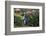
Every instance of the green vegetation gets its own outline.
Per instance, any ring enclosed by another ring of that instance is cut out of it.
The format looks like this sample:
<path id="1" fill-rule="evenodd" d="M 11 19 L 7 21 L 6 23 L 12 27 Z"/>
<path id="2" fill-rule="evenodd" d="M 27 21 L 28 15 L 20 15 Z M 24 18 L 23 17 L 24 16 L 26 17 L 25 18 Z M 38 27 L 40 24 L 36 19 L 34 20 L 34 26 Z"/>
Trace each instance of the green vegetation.
<path id="1" fill-rule="evenodd" d="M 23 21 L 23 19 L 22 19 L 25 14 L 21 11 L 22 12 L 21 16 L 14 16 L 14 27 L 24 27 L 28 26 L 33 27 L 38 27 L 39 25 L 39 10 L 38 10 L 34 13 L 33 11 L 32 15 L 30 15 L 28 16 L 29 20 L 28 24 L 25 25 Z"/>
<path id="2" fill-rule="evenodd" d="M 14 26 L 20 26 L 21 28 L 22 24 L 22 19 L 21 18 L 23 17 L 17 16 L 19 17 L 15 16 L 14 17 Z"/>

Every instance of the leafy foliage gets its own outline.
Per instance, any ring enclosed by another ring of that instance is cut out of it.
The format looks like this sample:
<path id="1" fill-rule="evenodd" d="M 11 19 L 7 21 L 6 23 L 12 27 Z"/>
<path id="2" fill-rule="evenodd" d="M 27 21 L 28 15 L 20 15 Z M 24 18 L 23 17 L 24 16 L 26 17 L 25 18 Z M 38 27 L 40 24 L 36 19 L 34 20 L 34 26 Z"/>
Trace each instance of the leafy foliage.
<path id="1" fill-rule="evenodd" d="M 24 12 L 29 11 L 25 9 L 21 9 L 21 14 L 22 12 L 21 16 L 14 16 L 14 27 L 19 27 L 26 26 L 37 27 L 39 26 L 39 10 L 36 9 L 36 12 L 32 12 L 32 13 L 33 14 L 28 16 L 29 21 L 28 24 L 24 24 L 23 19 L 24 14 L 25 16 Z"/>
<path id="2" fill-rule="evenodd" d="M 14 17 L 14 26 L 20 26 L 21 28 L 22 24 L 22 21 L 21 17 L 17 16 L 19 17 L 15 16 Z"/>
<path id="3" fill-rule="evenodd" d="M 33 27 L 39 26 L 39 16 L 33 15 L 31 16 L 29 16 L 29 20 L 30 18 L 29 23 L 28 25 L 31 26 L 35 26 Z"/>

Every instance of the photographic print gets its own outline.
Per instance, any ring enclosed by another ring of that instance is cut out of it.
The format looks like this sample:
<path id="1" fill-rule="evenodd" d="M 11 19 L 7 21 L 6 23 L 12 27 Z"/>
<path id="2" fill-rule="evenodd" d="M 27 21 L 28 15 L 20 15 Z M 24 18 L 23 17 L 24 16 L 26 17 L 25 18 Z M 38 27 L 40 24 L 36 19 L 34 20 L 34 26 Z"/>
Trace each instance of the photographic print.
<path id="1" fill-rule="evenodd" d="M 44 13 L 45 8 L 44 10 L 45 4 L 44 3 L 40 3 L 32 2 L 24 2 L 12 1 L 5 1 L 5 33 L 6 35 L 10 35 L 23 34 L 28 34 L 32 33 L 30 34 L 37 33 L 43 33 L 45 31 L 44 26 L 44 19 L 45 21 L 44 17 L 45 16 Z"/>
<path id="2" fill-rule="evenodd" d="M 14 28 L 19 27 L 39 27 L 39 9 L 30 9 L 26 8 L 28 9 L 24 8 L 14 8 Z"/>

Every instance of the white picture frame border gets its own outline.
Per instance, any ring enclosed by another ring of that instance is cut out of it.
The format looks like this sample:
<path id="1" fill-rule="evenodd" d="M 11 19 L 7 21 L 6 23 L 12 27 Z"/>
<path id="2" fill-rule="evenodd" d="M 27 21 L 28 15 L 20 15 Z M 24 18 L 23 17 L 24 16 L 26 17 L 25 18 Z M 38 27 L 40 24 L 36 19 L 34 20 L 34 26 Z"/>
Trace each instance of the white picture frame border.
<path id="1" fill-rule="evenodd" d="M 29 6 L 17 5 L 11 5 L 11 32 L 15 31 L 13 32 L 20 31 L 31 31 L 38 30 L 42 30 L 42 6 Z M 33 9 L 39 9 L 39 27 L 22 27 L 14 28 L 14 8 L 22 8 Z"/>

